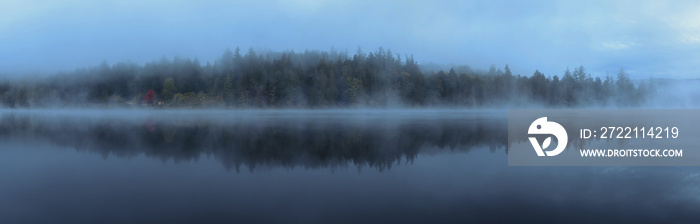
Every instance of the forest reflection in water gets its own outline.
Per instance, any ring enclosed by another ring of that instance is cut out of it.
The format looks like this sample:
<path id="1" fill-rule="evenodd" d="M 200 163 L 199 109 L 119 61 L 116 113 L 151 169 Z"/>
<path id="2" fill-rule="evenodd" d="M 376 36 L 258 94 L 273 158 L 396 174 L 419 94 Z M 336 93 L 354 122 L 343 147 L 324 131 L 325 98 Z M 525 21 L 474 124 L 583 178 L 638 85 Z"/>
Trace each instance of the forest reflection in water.
<path id="1" fill-rule="evenodd" d="M 185 113 L 177 112 L 167 113 L 150 112 L 143 114 L 113 113 L 102 116 L 78 115 L 67 113 L 52 113 L 44 111 L 27 113 L 5 112 L 0 118 L 0 138 L 44 142 L 104 156 L 131 157 L 141 155 L 166 161 L 172 160 L 176 162 L 195 160 L 202 156 L 212 156 L 223 163 L 225 168 L 240 171 L 243 166 L 252 172 L 257 167 L 280 167 L 329 168 L 342 167 L 352 164 L 359 167 L 367 166 L 381 170 L 388 169 L 395 165 L 412 162 L 419 153 L 437 153 L 445 151 L 467 152 L 476 147 L 487 147 L 492 151 L 505 149 L 507 138 L 507 122 L 504 112 L 462 112 L 458 111 L 434 113 L 368 113 L 355 112 L 349 113 L 334 111 L 303 113 L 286 112 L 268 113 L 249 112 Z"/>
<path id="2" fill-rule="evenodd" d="M 0 111 L 0 187 L 0 223 L 190 223 L 205 222 L 230 223 L 428 223 L 437 221 L 451 223 L 576 223 L 606 222 L 661 223 L 697 223 L 700 219 L 697 213 L 700 178 L 696 167 L 511 167 L 507 165 L 507 118 L 504 111 L 251 111 Z"/>

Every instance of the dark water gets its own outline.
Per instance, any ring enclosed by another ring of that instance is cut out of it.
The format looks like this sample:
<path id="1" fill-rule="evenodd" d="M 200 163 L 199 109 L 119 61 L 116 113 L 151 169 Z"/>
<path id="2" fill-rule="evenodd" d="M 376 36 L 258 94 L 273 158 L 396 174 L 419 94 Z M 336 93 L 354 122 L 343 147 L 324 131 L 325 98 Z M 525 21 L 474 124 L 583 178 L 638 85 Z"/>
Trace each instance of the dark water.
<path id="1" fill-rule="evenodd" d="M 507 111 L 141 111 L 5 111 L 0 113 L 0 223 L 172 223 L 183 222 L 264 223 L 268 222 L 301 223 L 363 223 L 372 222 L 419 223 L 469 222 L 488 223 L 513 222 L 556 223 L 624 222 L 643 223 L 700 223 L 700 176 L 696 167 L 508 167 L 506 151 L 507 139 Z"/>

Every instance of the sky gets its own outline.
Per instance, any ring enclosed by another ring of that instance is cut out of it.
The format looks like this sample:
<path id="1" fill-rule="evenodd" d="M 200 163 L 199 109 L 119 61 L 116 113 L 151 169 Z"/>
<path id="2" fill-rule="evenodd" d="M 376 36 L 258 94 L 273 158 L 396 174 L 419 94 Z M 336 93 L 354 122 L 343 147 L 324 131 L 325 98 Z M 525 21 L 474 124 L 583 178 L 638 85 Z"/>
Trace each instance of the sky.
<path id="1" fill-rule="evenodd" d="M 531 1 L 504 0 L 486 1 L 319 1 L 239 1 L 123 0 L 119 1 L 65 0 L 2 0 L 0 4 L 0 77 L 52 73 L 99 65 L 105 61 L 111 64 L 122 62 L 142 63 L 175 57 L 198 58 L 202 63 L 213 62 L 228 48 L 272 50 L 347 50 L 352 55 L 360 46 L 365 53 L 382 47 L 402 55 L 413 55 L 418 62 L 448 65 L 468 65 L 473 68 L 486 70 L 491 64 L 502 69 L 507 63 L 514 73 L 530 76 L 538 69 L 547 76 L 560 75 L 568 68 L 583 66 L 594 76 L 615 75 L 622 67 L 633 79 L 664 78 L 700 78 L 700 1 Z"/>

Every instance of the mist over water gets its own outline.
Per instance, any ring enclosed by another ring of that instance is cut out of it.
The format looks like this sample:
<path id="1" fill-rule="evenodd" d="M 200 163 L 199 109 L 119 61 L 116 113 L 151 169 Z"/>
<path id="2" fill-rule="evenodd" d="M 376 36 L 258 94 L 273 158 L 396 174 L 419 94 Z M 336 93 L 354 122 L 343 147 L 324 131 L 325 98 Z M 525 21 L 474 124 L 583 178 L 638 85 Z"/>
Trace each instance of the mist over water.
<path id="1" fill-rule="evenodd" d="M 343 167 L 349 164 L 374 167 L 382 170 L 411 161 L 422 151 L 438 152 L 458 150 L 466 152 L 475 147 L 488 147 L 494 150 L 505 150 L 506 132 L 505 111 L 425 110 L 348 110 L 341 110 L 219 111 L 104 111 L 42 110 L 19 112 L 6 110 L 1 118 L 0 138 L 45 142 L 59 146 L 99 154 L 106 158 L 112 156 L 129 158 L 144 155 L 164 161 L 194 161 L 201 157 L 212 157 L 222 162 L 227 170 L 246 168 L 252 172 L 255 167 L 262 166 L 293 168 L 297 167 L 314 168 Z M 466 115 L 477 115 L 478 119 L 462 119 Z"/>
<path id="2" fill-rule="evenodd" d="M 695 110 L 635 110 L 700 108 L 700 16 L 700 2 L 684 1 L 394 1 L 178 1 L 0 0 L 0 223 L 515 223 L 700 223 L 700 176 L 696 167 L 634 167 L 616 166 L 574 167 L 570 160 L 541 160 L 574 158 L 578 149 L 603 147 L 642 148 L 654 144 L 696 150 Z M 679 138 L 628 140 L 583 138 L 584 129 L 561 134 L 539 133 L 538 141 L 522 128 L 532 126 L 532 118 L 546 116 L 568 129 L 608 127 L 658 127 L 664 120 Z M 537 157 L 536 143 L 549 145 L 568 133 L 567 145 L 558 157 Z M 697 165 L 692 151 L 680 161 L 657 157 L 658 165 Z M 635 161 L 614 157 L 594 165 L 643 165 Z M 518 153 L 528 161 L 519 165 L 563 165 L 534 167 L 515 166 Z"/>
<path id="3" fill-rule="evenodd" d="M 655 223 L 663 221 L 694 222 L 700 219 L 693 211 L 699 205 L 696 172 L 693 167 L 508 167 L 505 147 L 508 143 L 506 111 L 481 110 L 239 110 L 144 110 L 123 111 L 103 110 L 8 110 L 0 112 L 0 183 L 0 208 L 10 212 L 2 218 L 8 222 L 190 222 L 206 220 L 216 222 L 402 222 L 410 223 L 439 222 L 538 222 L 542 223 L 587 222 L 598 220 Z"/>
<path id="4" fill-rule="evenodd" d="M 245 55 L 228 51 L 213 66 L 186 59 L 163 60 L 142 65 L 124 63 L 90 68 L 43 78 L 0 82 L 0 174 L 0 211 L 11 211 L 2 218 L 10 223 L 162 223 L 222 222 L 227 223 L 419 223 L 442 222 L 467 223 L 551 223 L 632 222 L 637 223 L 700 222 L 696 213 L 699 178 L 694 167 L 508 167 L 508 144 L 527 141 L 525 137 L 508 139 L 508 109 L 519 108 L 575 109 L 584 108 L 698 108 L 700 101 L 693 81 L 663 79 L 631 80 L 623 68 L 615 77 L 593 78 L 582 65 L 557 77 L 535 72 L 531 75 L 512 74 L 508 66 L 481 71 L 462 67 L 433 71 L 421 69 L 412 57 L 402 60 L 381 49 L 371 53 L 344 54 L 320 52 L 255 54 L 252 50 Z M 572 141 L 572 147 L 582 142 Z"/>

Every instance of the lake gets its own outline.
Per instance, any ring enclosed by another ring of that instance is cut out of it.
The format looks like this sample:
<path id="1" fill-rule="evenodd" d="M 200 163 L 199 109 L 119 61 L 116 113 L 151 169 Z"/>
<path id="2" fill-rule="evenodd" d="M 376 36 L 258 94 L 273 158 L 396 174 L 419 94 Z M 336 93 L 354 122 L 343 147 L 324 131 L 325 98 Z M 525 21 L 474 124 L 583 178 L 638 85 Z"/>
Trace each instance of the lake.
<path id="1" fill-rule="evenodd" d="M 0 223 L 195 223 L 208 222 L 231 223 L 470 223 L 490 223 L 513 222 L 548 223 L 630 222 L 643 223 L 700 223 L 700 176 L 696 167 L 509 167 L 506 149 L 508 143 L 507 110 L 244 110 L 236 111 L 212 110 L 2 110 L 0 117 Z"/>

